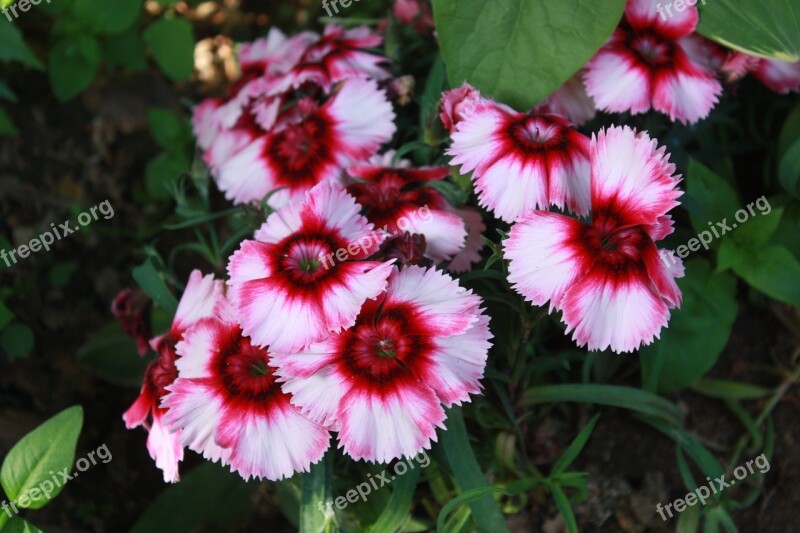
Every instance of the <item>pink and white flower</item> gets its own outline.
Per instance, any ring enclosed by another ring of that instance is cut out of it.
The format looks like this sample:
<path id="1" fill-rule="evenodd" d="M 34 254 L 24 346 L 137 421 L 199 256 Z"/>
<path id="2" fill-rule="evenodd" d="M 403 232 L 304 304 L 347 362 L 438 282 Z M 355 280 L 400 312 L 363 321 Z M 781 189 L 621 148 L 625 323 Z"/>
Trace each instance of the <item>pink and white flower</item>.
<path id="1" fill-rule="evenodd" d="M 293 114 L 290 120 L 279 120 L 281 125 L 257 137 L 220 165 L 216 178 L 218 185 L 228 198 L 236 203 L 260 202 L 267 194 L 273 193 L 268 204 L 276 209 L 303 198 L 304 194 L 317 184 L 327 180 L 340 181 L 343 169 L 352 163 L 369 157 L 377 151 L 381 144 L 390 140 L 395 131 L 393 110 L 385 95 L 373 80 L 354 79 L 343 82 L 337 93 L 320 106 L 308 99 L 302 100 L 297 107 L 286 112 Z"/>
<path id="2" fill-rule="evenodd" d="M 375 156 L 367 163 L 350 166 L 347 173 L 356 178 L 355 182 L 347 186 L 347 190 L 364 209 L 364 215 L 376 227 L 393 235 L 405 232 L 424 235 L 426 244 L 425 256 L 437 262 L 450 259 L 464 248 L 467 233 L 464 222 L 441 193 L 432 187 L 428 183 L 442 180 L 451 174 L 449 167 L 428 167 L 412 169 L 410 161 L 401 159 L 393 163 L 395 151 L 389 151 L 382 156 Z"/>
<path id="3" fill-rule="evenodd" d="M 158 355 L 146 369 L 144 382 L 139 396 L 123 416 L 127 429 L 144 426 L 148 431 L 147 447 L 151 457 L 163 472 L 165 482 L 175 482 L 179 480 L 178 464 L 183 458 L 183 448 L 180 443 L 180 431 L 172 429 L 165 421 L 166 409 L 159 405 L 160 399 L 167 394 L 166 387 L 173 383 L 177 376 L 175 348 L 186 330 L 200 320 L 213 315 L 216 307 L 221 303 L 224 287 L 222 281 L 214 279 L 212 275 L 204 276 L 196 269 L 190 276 L 187 286 L 179 304 L 169 332 L 151 340 L 151 345 Z"/>
<path id="4" fill-rule="evenodd" d="M 295 353 L 276 354 L 272 360 L 287 392 L 292 393 L 292 401 L 310 418 L 337 431 L 340 447 L 353 458 L 384 463 L 400 457 L 409 457 L 429 447 L 436 438 L 436 427 L 442 427 L 446 416 L 442 407 L 469 401 L 470 394 L 479 394 L 491 337 L 488 326 L 488 317 L 482 313 L 480 298 L 440 271 L 412 266 L 392 273 L 385 292 L 376 300 L 367 301 L 352 327 Z"/>
<path id="5" fill-rule="evenodd" d="M 684 38 L 693 34 L 699 21 L 697 6 L 690 6 L 666 19 L 659 15 L 657 9 L 658 0 L 628 0 L 625 11 L 625 19 L 606 44 L 587 65 L 584 72 L 584 81 L 588 93 L 601 109 L 612 112 L 628 112 L 638 114 L 654 109 L 669 115 L 671 119 L 687 123 L 694 123 L 707 116 L 718 100 L 723 88 L 712 70 L 706 65 L 693 59 Z"/>
<path id="6" fill-rule="evenodd" d="M 680 260 L 675 256 L 676 267 L 671 268 L 662 261 L 655 241 L 672 232 L 672 220 L 666 213 L 678 204 L 676 200 L 682 193 L 677 187 L 679 177 L 674 175 L 675 166 L 669 162 L 664 147 L 658 148 L 655 140 L 626 127 L 611 127 L 592 138 L 591 151 L 592 174 L 591 193 L 592 209 L 590 223 L 550 212 L 532 211 L 513 226 L 505 246 L 506 257 L 510 260 L 509 279 L 515 289 L 534 305 L 549 304 L 550 311 L 563 310 L 563 319 L 577 344 L 593 350 L 611 349 L 617 352 L 629 352 L 650 343 L 668 323 L 671 309 L 681 304 L 681 293 L 673 278 L 683 275 Z"/>
<path id="7" fill-rule="evenodd" d="M 530 210 L 538 208 L 545 209 L 551 205 L 583 215 L 589 211 L 589 139 L 571 127 L 569 122 L 560 116 L 516 112 L 507 106 L 485 99 L 467 111 L 465 117 L 457 123 L 451 135 L 453 143 L 447 153 L 453 157 L 452 165 L 461 165 L 462 174 L 474 171 L 473 179 L 480 204 L 505 221 L 512 222 Z"/>
<path id="8" fill-rule="evenodd" d="M 330 444 L 330 435 L 326 429 L 303 416 L 298 408 L 290 403 L 291 396 L 282 391 L 274 373 L 269 367 L 271 357 L 267 349 L 257 347 L 243 336 L 232 307 L 225 305 L 212 317 L 201 320 L 186 333 L 176 349 L 180 357 L 177 361 L 178 378 L 168 389 L 170 393 L 163 398 L 163 405 L 169 409 L 166 418 L 172 427 L 180 428 L 180 443 L 201 454 L 208 459 L 228 464 L 247 481 L 252 477 L 279 480 L 299 472 L 308 471 L 311 464 L 321 459 Z"/>
<path id="9" fill-rule="evenodd" d="M 231 257 L 228 265 L 229 283 L 244 335 L 251 338 L 256 346 L 269 346 L 272 352 L 294 350 L 351 326 L 365 301 L 377 297 L 384 289 L 391 270 L 391 262 L 382 263 L 362 260 L 376 252 L 384 238 L 360 213 L 361 207 L 340 187 L 326 182 L 315 187 L 307 195 L 304 202 L 292 204 L 272 214 L 255 235 L 255 240 L 245 241 Z"/>
<path id="10" fill-rule="evenodd" d="M 347 29 L 337 25 L 327 25 L 322 36 L 305 49 L 296 64 L 274 84 L 271 94 L 298 88 L 304 84 L 310 82 L 320 86 L 328 93 L 336 83 L 350 79 L 370 79 L 381 81 L 390 78 L 391 74 L 386 68 L 387 58 L 367 52 L 365 49 L 379 47 L 382 42 L 382 37 L 365 26 Z"/>

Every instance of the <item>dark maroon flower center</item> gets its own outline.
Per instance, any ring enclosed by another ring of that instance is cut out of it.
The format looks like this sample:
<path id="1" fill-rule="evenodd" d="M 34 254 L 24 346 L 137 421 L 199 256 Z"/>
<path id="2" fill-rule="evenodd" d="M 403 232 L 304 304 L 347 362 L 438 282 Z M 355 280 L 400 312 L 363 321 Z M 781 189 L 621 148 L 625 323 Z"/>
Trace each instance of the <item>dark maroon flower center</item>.
<path id="1" fill-rule="evenodd" d="M 279 270 L 294 283 L 304 285 L 311 284 L 329 276 L 333 272 L 332 268 L 337 263 L 336 252 L 340 249 L 347 251 L 344 244 L 339 242 L 333 235 L 326 235 L 321 233 L 297 234 L 277 247 L 277 252 L 276 262 Z"/>
<path id="2" fill-rule="evenodd" d="M 264 349 L 255 347 L 251 344 L 249 339 L 241 336 L 241 331 L 236 327 L 222 333 L 221 344 L 214 365 L 217 376 L 227 397 L 231 399 L 244 399 L 256 402 L 265 402 L 271 399 L 282 395 L 281 389 L 268 365 L 269 353 Z"/>
<path id="3" fill-rule="evenodd" d="M 631 48 L 635 51 L 642 61 L 651 65 L 658 66 L 664 65 L 671 62 L 673 46 L 670 42 L 652 33 L 647 33 L 634 36 L 631 42 Z"/>
<path id="4" fill-rule="evenodd" d="M 612 267 L 620 267 L 637 263 L 642 259 L 643 251 L 649 240 L 647 232 L 639 226 L 622 226 L 617 218 L 612 215 L 600 213 L 595 213 L 593 218 L 592 225 L 587 227 L 585 240 L 592 252 L 599 260 Z"/>
<path id="5" fill-rule="evenodd" d="M 565 147 L 567 143 L 567 125 L 551 117 L 540 115 L 526 115 L 512 121 L 507 129 L 508 135 L 513 139 L 515 144 L 525 152 L 539 152 L 552 149 L 559 149 Z"/>
<path id="6" fill-rule="evenodd" d="M 351 376 L 355 384 L 367 387 L 388 387 L 399 381 L 416 380 L 426 364 L 434 347 L 424 325 L 420 323 L 413 308 L 407 305 L 389 304 L 382 306 L 373 300 L 366 304 L 359 317 L 355 326 L 342 336 L 339 363 L 341 371 L 346 375 Z"/>
<path id="7" fill-rule="evenodd" d="M 336 147 L 331 124 L 321 113 L 317 112 L 304 118 L 302 121 L 288 125 L 281 131 L 270 137 L 265 147 L 265 152 L 276 167 L 276 177 L 279 185 L 294 188 L 309 188 L 319 182 L 326 167 L 336 160 L 332 155 Z"/>

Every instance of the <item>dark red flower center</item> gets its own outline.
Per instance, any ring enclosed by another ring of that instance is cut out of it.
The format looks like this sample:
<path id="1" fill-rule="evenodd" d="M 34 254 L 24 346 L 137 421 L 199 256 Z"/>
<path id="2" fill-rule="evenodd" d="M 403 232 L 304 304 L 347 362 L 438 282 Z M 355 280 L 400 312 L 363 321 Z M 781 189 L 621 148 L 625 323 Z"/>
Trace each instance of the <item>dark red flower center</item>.
<path id="1" fill-rule="evenodd" d="M 281 131 L 271 137 L 265 148 L 271 160 L 277 167 L 277 178 L 280 185 L 295 188 L 304 187 L 311 188 L 321 179 L 320 173 L 324 171 L 325 167 L 334 161 L 332 154 L 335 148 L 331 125 L 327 119 L 319 113 L 315 113 L 296 123 L 288 125 Z"/>
<path id="2" fill-rule="evenodd" d="M 277 247 L 277 255 L 276 260 L 278 268 L 291 282 L 301 285 L 308 285 L 330 276 L 337 261 L 336 252 L 340 249 L 346 250 L 344 242 L 340 243 L 335 236 L 321 233 L 310 233 L 292 236 Z"/>
<path id="3" fill-rule="evenodd" d="M 624 265 L 638 264 L 643 254 L 643 250 L 648 243 L 649 237 L 646 231 L 639 226 L 622 226 L 617 218 L 610 214 L 594 213 L 592 224 L 586 228 L 585 241 L 595 256 L 604 263 L 612 267 L 620 268 Z"/>
<path id="4" fill-rule="evenodd" d="M 660 66 L 671 62 L 673 46 L 670 42 L 652 33 L 646 33 L 634 36 L 631 42 L 631 48 L 635 51 L 642 61 L 651 65 Z"/>
<path id="5" fill-rule="evenodd" d="M 410 380 L 415 381 L 427 365 L 434 347 L 431 336 L 424 325 L 420 321 L 413 307 L 406 304 L 382 304 L 375 301 L 368 301 L 358 318 L 356 325 L 345 333 L 341 338 L 338 363 L 343 374 L 350 376 L 354 385 L 366 388 L 388 391 L 395 385 Z"/>
<path id="6" fill-rule="evenodd" d="M 253 346 L 249 339 L 241 336 L 241 330 L 235 326 L 220 331 L 218 340 L 219 346 L 213 365 L 220 390 L 230 400 L 234 401 L 239 400 L 251 401 L 257 404 L 264 403 L 261 407 L 268 407 L 267 402 L 283 397 L 283 393 L 268 365 L 269 357 L 267 350 Z"/>
<path id="7" fill-rule="evenodd" d="M 517 146 L 525 152 L 539 152 L 547 150 L 564 148 L 567 143 L 567 135 L 568 131 L 567 124 L 550 116 L 536 115 L 525 115 L 513 120 L 507 128 L 507 132 Z"/>

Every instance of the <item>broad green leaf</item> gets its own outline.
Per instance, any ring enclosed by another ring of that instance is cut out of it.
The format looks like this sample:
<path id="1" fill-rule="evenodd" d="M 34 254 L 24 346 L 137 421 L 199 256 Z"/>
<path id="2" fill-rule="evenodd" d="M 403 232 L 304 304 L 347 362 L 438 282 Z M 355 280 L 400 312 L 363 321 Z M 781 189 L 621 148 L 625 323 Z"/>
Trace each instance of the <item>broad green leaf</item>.
<path id="1" fill-rule="evenodd" d="M 7 21 L 5 17 L 0 17 L 0 63 L 6 62 L 15 61 L 39 70 L 43 70 L 44 66 L 41 62 L 25 43 L 21 33 L 12 22 Z"/>
<path id="2" fill-rule="evenodd" d="M 667 400 L 653 394 L 641 390 L 628 387 L 607 385 L 583 384 L 563 384 L 555 385 L 532 387 L 527 390 L 523 398 L 524 405 L 535 405 L 547 403 L 576 402 L 604 405 L 623 408 L 653 416 L 675 426 L 679 426 L 682 416 L 681 411 L 673 404 Z"/>
<path id="3" fill-rule="evenodd" d="M 93 33 L 110 34 L 119 33 L 132 25 L 138 17 L 143 5 L 143 0 L 115 0 L 111 2 L 104 0 L 74 0 L 73 14 L 78 18 L 89 21 Z"/>
<path id="4" fill-rule="evenodd" d="M 103 56 L 108 62 L 111 67 L 127 68 L 133 71 L 141 71 L 147 68 L 147 60 L 143 41 L 135 26 L 130 29 L 120 33 L 108 36 L 103 39 Z"/>
<path id="5" fill-rule="evenodd" d="M 699 5 L 701 12 L 698 33 L 728 47 L 752 55 L 792 62 L 800 61 L 800 7 L 795 0 L 706 0 Z"/>
<path id="6" fill-rule="evenodd" d="M 488 488 L 489 484 L 476 459 L 466 431 L 461 407 L 455 406 L 446 410 L 447 416 L 445 423 L 447 429 L 439 431 L 439 445 L 446 457 L 461 493 L 475 489 Z M 469 503 L 473 519 L 481 533 L 502 533 L 508 531 L 503 515 L 494 499 L 487 494 Z"/>
<path id="7" fill-rule="evenodd" d="M 168 288 L 150 260 L 147 260 L 141 265 L 133 269 L 132 273 L 133 277 L 139 285 L 155 303 L 171 314 L 174 315 L 177 310 L 178 302 Z"/>
<path id="8" fill-rule="evenodd" d="M 409 470 L 405 475 L 399 477 L 392 485 L 392 494 L 386 506 L 378 519 L 368 530 L 372 533 L 393 533 L 402 531 L 411 518 L 410 512 L 413 504 L 413 498 L 421 470 L 419 469 Z"/>
<path id="9" fill-rule="evenodd" d="M 6 525 L 1 529 L 2 533 L 42 533 L 42 530 L 22 518 L 17 516 L 10 519 Z M 2 521 L 0 521 L 0 526 L 2 526 Z M 5 516 L 8 516 L 4 513 Z"/>
<path id="10" fill-rule="evenodd" d="M 185 475 L 178 484 L 168 487 L 154 500 L 132 528 L 133 533 L 149 533 L 159 531 L 226 531 L 230 525 L 253 514 L 253 509 L 250 499 L 252 493 L 258 486 L 257 482 L 246 483 L 239 475 L 218 464 L 206 462 L 195 468 Z"/>
<path id="11" fill-rule="evenodd" d="M 182 152 L 169 152 L 163 151 L 147 164 L 145 171 L 145 183 L 148 194 L 152 199 L 159 200 L 165 200 L 170 198 L 170 191 L 179 178 L 181 174 L 188 171 L 191 163 L 188 157 Z"/>
<path id="12" fill-rule="evenodd" d="M 35 340 L 33 332 L 30 327 L 20 324 L 14 324 L 4 329 L 0 337 L 0 346 L 11 356 L 17 358 L 22 358 L 27 357 L 33 348 Z"/>
<path id="13" fill-rule="evenodd" d="M 560 0 L 555 2 L 538 0 L 433 0 L 437 31 L 450 82 L 454 88 L 466 80 L 487 95 L 521 110 L 525 110 L 545 99 L 579 71 L 607 40 L 622 19 L 625 0 Z"/>
<path id="14" fill-rule="evenodd" d="M 335 530 L 334 517 L 321 510 L 325 508 L 331 494 L 331 481 L 332 475 L 331 452 L 329 451 L 322 460 L 310 466 L 310 471 L 301 475 L 300 524 L 299 533 L 331 533 Z"/>
<path id="15" fill-rule="evenodd" d="M 785 122 L 780 135 L 778 146 L 778 173 L 779 181 L 786 191 L 796 198 L 800 198 L 800 106 L 796 106 Z"/>
<path id="16" fill-rule="evenodd" d="M 716 227 L 716 223 L 725 223 L 730 226 L 736 211 L 742 207 L 737 194 L 733 187 L 697 160 L 690 159 L 687 175 L 687 190 L 684 199 L 684 204 L 690 212 L 690 218 L 693 228 L 698 234 Z M 713 245 L 716 246 L 718 240 L 714 239 Z"/>
<path id="17" fill-rule="evenodd" d="M 575 439 L 556 462 L 551 472 L 551 477 L 564 472 L 569 466 L 578 456 L 583 449 L 589 438 L 601 414 L 596 414 L 584 428 L 583 428 Z"/>
<path id="18" fill-rule="evenodd" d="M 163 72 L 169 77 L 176 81 L 186 80 L 192 75 L 194 67 L 194 47 L 195 43 L 192 26 L 188 21 L 178 18 L 161 19 L 148 26 L 143 35 L 145 43 L 151 48 L 155 61 Z"/>
<path id="19" fill-rule="evenodd" d="M 727 273 L 713 273 L 708 262 L 702 259 L 695 259 L 686 263 L 686 276 L 677 280 L 683 294 L 683 302 L 681 308 L 673 311 L 667 328 L 662 330 L 660 339 L 640 350 L 643 382 L 646 390 L 667 392 L 686 387 L 702 377 L 712 368 L 727 343 L 737 314 L 738 306 L 736 299 L 736 280 Z"/>
<path id="20" fill-rule="evenodd" d="M 101 51 L 99 43 L 92 36 L 82 35 L 76 35 L 58 42 L 53 47 L 49 59 L 49 75 L 51 86 L 56 97 L 62 101 L 69 100 L 89 87 L 95 78 L 101 59 Z"/>
<path id="21" fill-rule="evenodd" d="M 17 137 L 19 134 L 19 132 L 13 123 L 10 118 L 2 108 L 0 108 L 0 136 L 11 137 Z"/>
<path id="22" fill-rule="evenodd" d="M 127 336 L 117 322 L 113 322 L 90 336 L 88 340 L 79 350 L 77 354 L 77 361 L 85 369 L 112 383 L 133 387 L 140 387 L 148 363 L 148 358 L 139 357 L 136 346 L 136 341 Z"/>
<path id="23" fill-rule="evenodd" d="M 26 506 L 19 500 L 22 495 L 32 498 L 36 493 L 32 493 L 32 489 L 37 489 L 41 494 L 41 484 L 46 481 L 52 482 L 53 472 L 59 472 L 65 469 L 72 469 L 77 441 L 83 422 L 83 409 L 79 406 L 74 406 L 63 411 L 47 421 L 21 439 L 11 450 L 6 457 L 0 470 L 0 483 L 8 497 L 16 501 L 18 507 L 37 509 L 42 507 L 63 489 L 63 485 L 54 487 L 47 498 L 42 493 L 37 500 L 30 500 Z"/>
<path id="24" fill-rule="evenodd" d="M 183 150 L 191 141 L 191 130 L 186 120 L 183 119 L 170 110 L 159 108 L 150 108 L 148 111 L 148 120 L 150 130 L 157 144 L 167 151 L 173 152 Z"/>
<path id="25" fill-rule="evenodd" d="M 758 206 L 752 205 L 757 202 L 750 202 L 749 206 L 755 214 L 750 216 L 749 210 L 743 206 L 742 211 L 747 212 L 748 218 L 743 222 L 737 222 L 732 225 L 733 231 L 729 235 L 741 248 L 754 250 L 767 242 L 779 226 L 784 210 L 783 206 L 778 205 L 774 198 L 770 200 L 763 197 L 757 200 Z M 744 221 L 744 214 L 740 218 Z M 759 209 L 761 205 L 765 209 Z"/>
<path id="26" fill-rule="evenodd" d="M 742 278 L 750 285 L 774 299 L 796 306 L 800 306 L 800 261 L 785 247 L 778 245 L 769 245 L 756 249 L 745 249 L 738 247 L 734 240 L 725 240 L 719 252 L 721 263 L 731 267 L 736 274 Z"/>

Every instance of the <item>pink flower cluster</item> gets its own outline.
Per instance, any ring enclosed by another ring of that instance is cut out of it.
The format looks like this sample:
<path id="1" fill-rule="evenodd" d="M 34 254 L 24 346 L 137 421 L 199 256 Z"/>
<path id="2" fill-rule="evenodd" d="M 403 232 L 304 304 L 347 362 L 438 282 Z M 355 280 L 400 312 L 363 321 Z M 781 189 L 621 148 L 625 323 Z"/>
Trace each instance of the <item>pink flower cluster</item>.
<path id="1" fill-rule="evenodd" d="M 176 481 L 185 447 L 228 466 L 243 476 L 278 480 L 306 470 L 323 457 L 336 431 L 340 449 L 354 458 L 382 462 L 415 455 L 430 447 L 445 419 L 445 407 L 470 401 L 470 394 L 478 394 L 492 337 L 481 299 L 434 265 L 464 272 L 480 257 L 484 227 L 478 210 L 453 206 L 433 185 L 449 175 L 449 167 L 414 167 L 391 150 L 379 156 L 378 149 L 394 135 L 394 112 L 379 84 L 390 76 L 381 58 L 362 49 L 380 44 L 380 38 L 362 27 L 347 31 L 329 25 L 322 37 L 308 32 L 289 38 L 274 29 L 266 39 L 242 47 L 239 53 L 243 74 L 226 99 L 205 100 L 196 110 L 194 120 L 198 140 L 219 187 L 233 202 L 268 202 L 274 211 L 257 231 L 229 258 L 227 281 L 192 272 L 169 332 L 149 342 L 158 355 L 148 368 L 140 395 L 124 416 L 127 427 L 145 426 L 149 431 L 147 448 L 168 481 Z M 142 316 L 133 309 L 117 314 L 124 318 Z M 334 251 L 349 250 L 345 261 Z"/>
<path id="2" fill-rule="evenodd" d="M 148 448 L 167 481 L 176 481 L 184 447 L 227 465 L 247 479 L 251 476 L 276 480 L 308 469 L 330 447 L 330 431 L 338 432 L 339 446 L 353 458 L 383 462 L 415 455 L 436 440 L 436 427 L 444 427 L 444 407 L 469 401 L 470 395 L 479 393 L 491 337 L 481 299 L 439 270 L 371 258 L 381 250 L 380 241 L 361 255 L 322 269 L 319 253 L 358 241 L 375 230 L 361 213 L 363 208 L 342 187 L 327 181 L 314 187 L 302 200 L 276 211 L 230 258 L 227 283 L 193 271 L 169 332 L 150 342 L 158 357 L 149 365 L 140 396 L 123 417 L 129 429 L 143 424 L 149 429 Z"/>

